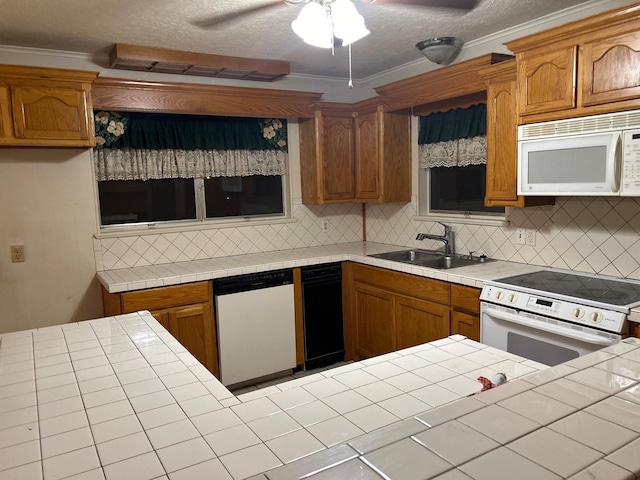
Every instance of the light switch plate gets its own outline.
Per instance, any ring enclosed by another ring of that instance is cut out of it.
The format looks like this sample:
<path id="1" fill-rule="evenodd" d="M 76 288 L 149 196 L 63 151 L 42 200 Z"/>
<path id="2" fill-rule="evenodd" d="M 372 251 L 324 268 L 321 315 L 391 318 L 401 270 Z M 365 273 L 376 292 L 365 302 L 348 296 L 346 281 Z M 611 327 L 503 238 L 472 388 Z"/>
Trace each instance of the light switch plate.
<path id="1" fill-rule="evenodd" d="M 526 242 L 525 237 L 525 229 L 523 228 L 519 228 L 517 229 L 516 230 L 516 244 L 523 245 L 525 245 Z"/>

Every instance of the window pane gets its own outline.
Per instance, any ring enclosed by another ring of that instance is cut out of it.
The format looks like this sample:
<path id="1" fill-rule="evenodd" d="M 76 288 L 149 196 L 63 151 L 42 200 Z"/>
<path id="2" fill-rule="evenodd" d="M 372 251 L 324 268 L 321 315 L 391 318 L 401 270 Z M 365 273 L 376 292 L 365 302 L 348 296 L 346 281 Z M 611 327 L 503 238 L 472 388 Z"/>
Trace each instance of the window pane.
<path id="1" fill-rule="evenodd" d="M 206 214 L 207 218 L 265 215 L 284 214 L 283 199 L 283 181 L 281 176 L 269 176 L 256 175 L 241 177 L 218 177 L 205 179 L 205 192 Z"/>
<path id="2" fill-rule="evenodd" d="M 486 165 L 473 165 L 464 167 L 438 167 L 430 169 L 430 206 L 431 211 L 489 212 L 504 213 L 504 207 L 484 207 L 484 200 L 486 185 Z"/>
<path id="3" fill-rule="evenodd" d="M 194 184 L 194 179 L 162 179 L 158 180 L 110 181 L 98 182 L 101 218 L 102 225 L 126 224 L 130 223 L 196 219 Z"/>

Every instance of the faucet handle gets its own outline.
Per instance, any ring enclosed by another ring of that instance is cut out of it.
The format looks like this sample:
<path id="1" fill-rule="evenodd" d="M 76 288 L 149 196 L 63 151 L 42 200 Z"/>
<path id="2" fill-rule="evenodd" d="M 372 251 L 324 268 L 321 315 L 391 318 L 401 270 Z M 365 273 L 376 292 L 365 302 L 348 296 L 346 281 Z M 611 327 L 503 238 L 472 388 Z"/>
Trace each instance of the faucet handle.
<path id="1" fill-rule="evenodd" d="M 439 221 L 435 223 L 437 223 L 443 226 L 445 230 L 445 234 L 446 234 L 451 231 L 451 226 L 442 222 L 439 222 Z"/>
<path id="2" fill-rule="evenodd" d="M 475 253 L 475 251 L 469 251 L 468 258 L 470 260 L 474 259 L 473 258 L 473 253 Z"/>

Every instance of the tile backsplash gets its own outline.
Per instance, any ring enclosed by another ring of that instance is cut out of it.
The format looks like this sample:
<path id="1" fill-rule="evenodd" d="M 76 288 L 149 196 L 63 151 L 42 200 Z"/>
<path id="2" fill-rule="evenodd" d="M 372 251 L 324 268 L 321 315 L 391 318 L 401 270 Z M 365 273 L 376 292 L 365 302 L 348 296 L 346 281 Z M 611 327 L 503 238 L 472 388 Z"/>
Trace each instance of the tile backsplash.
<path id="1" fill-rule="evenodd" d="M 358 204 L 351 204 L 316 206 L 308 206 L 294 200 L 293 211 L 294 222 L 263 225 L 222 228 L 214 228 L 168 233 L 151 232 L 143 234 L 104 238 L 94 238 L 94 252 L 98 271 L 175 262 L 263 252 L 294 248 L 336 244 L 361 241 L 363 236 L 362 223 L 362 206 Z M 329 227 L 327 233 L 321 230 L 321 220 L 327 220 Z"/>
<path id="2" fill-rule="evenodd" d="M 474 251 L 476 256 L 483 253 L 492 258 L 563 269 L 640 279 L 640 198 L 592 197 L 568 197 L 556 199 L 556 205 L 525 208 L 507 208 L 508 227 L 459 224 L 450 221 L 455 233 L 455 249 L 459 254 Z M 417 210 L 416 197 L 408 204 L 367 205 L 367 240 L 419 248 L 438 249 L 442 247 L 441 243 L 428 240 L 419 242 L 414 239 L 419 232 L 442 234 L 442 227 L 434 223 L 414 220 Z M 536 246 L 520 245 L 516 243 L 515 228 L 527 228 L 536 230 Z"/>

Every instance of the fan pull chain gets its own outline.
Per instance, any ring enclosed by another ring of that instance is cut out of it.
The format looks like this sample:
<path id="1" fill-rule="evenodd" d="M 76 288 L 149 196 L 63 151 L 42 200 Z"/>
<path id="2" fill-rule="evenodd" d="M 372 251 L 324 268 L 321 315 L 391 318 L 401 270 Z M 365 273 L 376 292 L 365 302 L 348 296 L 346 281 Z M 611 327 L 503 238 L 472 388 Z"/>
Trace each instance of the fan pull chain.
<path id="1" fill-rule="evenodd" d="M 349 44 L 348 47 L 348 52 L 349 72 L 349 78 L 348 87 L 350 88 L 354 88 L 352 78 L 352 55 L 351 44 Z"/>

